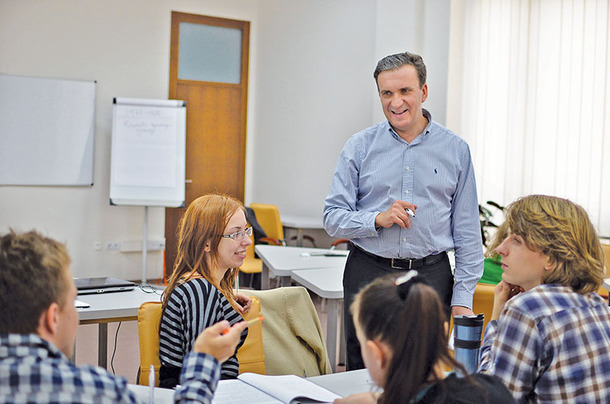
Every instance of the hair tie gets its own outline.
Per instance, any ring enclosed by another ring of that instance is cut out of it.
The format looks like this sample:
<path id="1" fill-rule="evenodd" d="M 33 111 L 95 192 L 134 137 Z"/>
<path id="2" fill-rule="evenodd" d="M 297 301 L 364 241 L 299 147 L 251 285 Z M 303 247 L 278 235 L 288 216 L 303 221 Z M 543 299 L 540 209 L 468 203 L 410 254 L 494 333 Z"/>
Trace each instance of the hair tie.
<path id="1" fill-rule="evenodd" d="M 418 275 L 418 271 L 414 270 L 411 270 L 406 273 L 396 278 L 395 283 L 398 287 L 399 286 L 409 281 Z"/>
<path id="2" fill-rule="evenodd" d="M 408 294 L 411 287 L 416 283 L 426 283 L 424 279 L 418 276 L 418 271 L 415 270 L 411 270 L 406 273 L 396 278 L 395 283 L 398 289 L 398 293 L 402 300 L 405 300 Z"/>

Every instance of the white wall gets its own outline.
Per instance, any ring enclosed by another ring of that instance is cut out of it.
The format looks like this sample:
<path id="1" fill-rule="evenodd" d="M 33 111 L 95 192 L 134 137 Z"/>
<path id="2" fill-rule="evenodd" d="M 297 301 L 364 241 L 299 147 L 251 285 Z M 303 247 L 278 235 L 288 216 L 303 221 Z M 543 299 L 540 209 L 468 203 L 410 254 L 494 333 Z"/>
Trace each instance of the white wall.
<path id="1" fill-rule="evenodd" d="M 450 0 L 378 0 L 375 61 L 380 59 L 387 55 L 405 51 L 416 53 L 422 56 L 427 68 L 427 80 L 429 91 L 429 96 L 423 106 L 431 112 L 434 120 L 442 124 L 446 123 L 446 117 L 449 41 Z M 377 93 L 373 93 L 374 122 L 384 120 Z M 375 66 L 374 62 L 370 70 L 371 77 Z"/>
<path id="2" fill-rule="evenodd" d="M 444 123 L 446 119 L 446 105 L 450 4 L 449 0 L 321 0 L 297 1 L 267 0 L 260 3 L 258 35 L 259 40 L 256 109 L 255 137 L 252 186 L 247 196 L 247 202 L 276 203 L 283 214 L 322 216 L 323 206 L 339 154 L 346 140 L 354 133 L 384 119 L 372 74 L 378 60 L 387 55 L 407 50 L 421 54 L 428 68 L 429 97 L 425 104 L 437 121 Z M 316 241 L 325 235 L 317 232 Z"/>
<path id="3" fill-rule="evenodd" d="M 259 37 L 255 132 L 256 140 L 253 155 L 254 168 L 250 201 L 278 204 L 281 213 L 322 216 L 324 198 L 328 190 L 338 154 L 348 136 L 372 123 L 370 94 L 372 82 L 371 74 L 374 57 L 375 25 L 375 1 L 367 0 L 338 1 L 319 0 L 297 1 L 267 0 L 261 2 L 257 32 Z"/>
<path id="4" fill-rule="evenodd" d="M 168 95 L 171 10 L 253 21 L 256 25 L 257 3 L 246 0 L 154 0 L 108 0 L 104 1 L 82 0 L 0 0 L 0 73 L 21 75 L 90 80 L 97 80 L 94 187 L 0 187 L 0 231 L 4 232 L 9 226 L 23 231 L 36 228 L 67 243 L 73 259 L 72 269 L 76 276 L 112 275 L 130 279 L 139 279 L 141 275 L 141 254 L 94 250 L 94 242 L 142 240 L 144 208 L 109 206 L 110 145 L 113 97 L 159 98 L 166 99 Z M 164 208 L 151 208 L 149 214 L 149 239 L 164 239 Z M 148 278 L 158 278 L 162 273 L 162 254 L 152 251 L 149 255 Z M 256 35 L 251 36 L 251 52 L 256 54 Z M 252 95 L 255 81 L 253 77 L 250 90 Z"/>
<path id="5" fill-rule="evenodd" d="M 80 188 L 58 187 L 0 187 L 0 233 L 11 227 L 21 230 L 36 228 L 67 243 L 73 258 L 73 271 L 76 276 L 112 275 L 128 279 L 140 279 L 141 255 L 137 253 L 94 251 L 94 242 L 140 240 L 143 226 L 143 208 L 108 206 L 112 97 L 168 98 L 171 10 L 251 21 L 246 190 L 246 202 L 276 203 L 282 213 L 320 216 L 339 152 L 349 136 L 383 118 L 376 93 L 372 72 L 378 59 L 387 54 L 407 50 L 420 51 L 428 65 L 430 96 L 426 104 L 437 121 L 444 122 L 449 0 L 130 0 L 0 0 L 0 73 L 97 81 L 94 186 Z M 148 239 L 164 238 L 164 209 L 150 208 Z M 162 255 L 154 252 L 149 254 L 148 278 L 161 276 Z"/>

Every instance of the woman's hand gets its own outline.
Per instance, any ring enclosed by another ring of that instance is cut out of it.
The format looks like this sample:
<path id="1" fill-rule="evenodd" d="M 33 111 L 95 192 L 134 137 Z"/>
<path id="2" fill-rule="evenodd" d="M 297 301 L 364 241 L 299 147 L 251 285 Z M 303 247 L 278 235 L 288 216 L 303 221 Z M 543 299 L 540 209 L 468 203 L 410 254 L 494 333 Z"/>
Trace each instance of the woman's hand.
<path id="1" fill-rule="evenodd" d="M 240 340 L 241 334 L 248 324 L 244 321 L 240 322 L 231 327 L 228 321 L 223 320 L 207 328 L 199 335 L 195 341 L 193 349 L 196 352 L 209 354 L 215 357 L 221 364 L 230 357 L 235 354 L 236 348 Z"/>
<path id="2" fill-rule="evenodd" d="M 513 285 L 506 282 L 502 280 L 496 287 L 494 291 L 494 302 L 491 320 L 497 320 L 499 317 L 506 303 L 509 299 L 522 292 L 523 292 L 523 288 L 517 285 Z"/>
<path id="3" fill-rule="evenodd" d="M 241 315 L 247 314 L 251 310 L 252 300 L 249 296 L 242 294 L 239 293 L 235 295 L 235 299 L 236 305 L 237 305 Z"/>

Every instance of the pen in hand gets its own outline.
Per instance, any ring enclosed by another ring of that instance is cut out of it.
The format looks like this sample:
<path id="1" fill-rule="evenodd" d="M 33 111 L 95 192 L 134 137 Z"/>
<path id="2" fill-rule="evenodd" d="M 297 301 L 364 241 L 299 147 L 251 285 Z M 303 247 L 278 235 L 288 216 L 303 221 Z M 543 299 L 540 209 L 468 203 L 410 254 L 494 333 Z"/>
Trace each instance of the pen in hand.
<path id="1" fill-rule="evenodd" d="M 261 323 L 264 319 L 264 316 L 259 316 L 255 318 L 248 321 L 247 322 L 248 326 L 249 326 L 259 321 L 261 321 Z M 228 329 L 223 330 L 221 334 L 224 335 L 228 333 L 230 329 L 231 328 L 226 328 Z"/>

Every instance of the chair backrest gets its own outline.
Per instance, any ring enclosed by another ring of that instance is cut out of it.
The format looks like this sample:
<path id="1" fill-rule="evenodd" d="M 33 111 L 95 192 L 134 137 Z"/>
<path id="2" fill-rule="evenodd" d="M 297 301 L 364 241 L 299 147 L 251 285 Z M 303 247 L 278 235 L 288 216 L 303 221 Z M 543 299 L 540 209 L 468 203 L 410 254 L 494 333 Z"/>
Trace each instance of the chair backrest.
<path id="1" fill-rule="evenodd" d="M 254 248 L 254 242 L 247 247 L 246 252 L 246 257 L 243 262 L 241 267 L 239 268 L 241 272 L 250 274 L 257 273 L 262 273 L 262 261 L 260 258 L 256 258 Z M 252 240 L 253 236 L 250 236 Z"/>
<path id="2" fill-rule="evenodd" d="M 246 211 L 246 218 L 253 230 L 253 239 L 257 244 L 261 238 L 267 237 L 265 231 L 259 223 L 256 217 L 254 210 L 250 207 L 245 207 Z"/>
<path id="3" fill-rule="evenodd" d="M 162 302 L 146 302 L 141 305 L 138 311 L 138 332 L 140 356 L 140 364 L 138 385 L 148 385 L 150 373 L 150 364 L 154 365 L 156 375 L 155 380 L 155 386 L 159 387 L 159 377 L 158 377 L 160 365 L 159 354 L 159 326 L 162 310 Z"/>
<path id="4" fill-rule="evenodd" d="M 248 335 L 244 343 L 237 352 L 237 356 L 239 363 L 239 373 L 249 372 L 254 373 L 265 374 L 265 357 L 263 339 L 262 323 L 258 322 L 249 326 Z M 247 321 L 256 318 L 262 315 L 261 304 L 260 300 L 256 297 L 252 297 L 252 305 L 250 311 L 243 318 Z"/>
<path id="5" fill-rule="evenodd" d="M 138 384 L 143 385 L 148 385 L 151 364 L 153 365 L 156 373 L 155 382 L 155 386 L 159 387 L 159 370 L 160 366 L 159 353 L 159 326 L 162 310 L 162 304 L 159 302 L 146 302 L 141 305 L 138 311 L 138 327 L 140 358 L 140 364 Z M 250 325 L 247 339 L 237 353 L 237 358 L 240 363 L 239 372 L 265 373 L 265 360 L 263 346 L 262 328 L 260 324 L 261 323 Z M 246 321 L 261 315 L 261 304 L 258 298 L 253 297 L 251 311 L 243 317 Z"/>
<path id="6" fill-rule="evenodd" d="M 484 328 L 487 324 L 491 319 L 492 311 L 493 311 L 494 297 L 494 290 L 496 285 L 477 283 L 475 288 L 475 292 L 473 296 L 473 313 L 478 314 L 483 313 L 485 317 L 484 320 Z"/>
<path id="7" fill-rule="evenodd" d="M 605 277 L 606 277 L 610 276 L 610 244 L 608 244 L 602 243 L 602 247 L 604 255 L 605 273 Z M 609 295 L 609 291 L 604 288 L 605 287 L 600 287 L 598 291 L 598 293 L 604 297 L 606 297 Z"/>
<path id="8" fill-rule="evenodd" d="M 601 243 L 604 254 L 605 272 L 606 276 L 610 275 L 610 244 Z"/>
<path id="9" fill-rule="evenodd" d="M 250 207 L 254 212 L 259 223 L 264 230 L 267 237 L 278 240 L 284 240 L 284 236 L 283 227 L 280 218 L 279 210 L 276 205 L 271 204 L 251 203 Z"/>
<path id="10" fill-rule="evenodd" d="M 273 375 L 292 374 L 300 376 L 311 376 L 332 373 L 328 356 L 323 332 L 317 312 L 306 289 L 302 287 L 283 287 L 269 290 L 242 290 L 241 292 L 260 299 L 262 308 L 261 312 L 265 319 L 262 324 L 266 374 Z"/>

